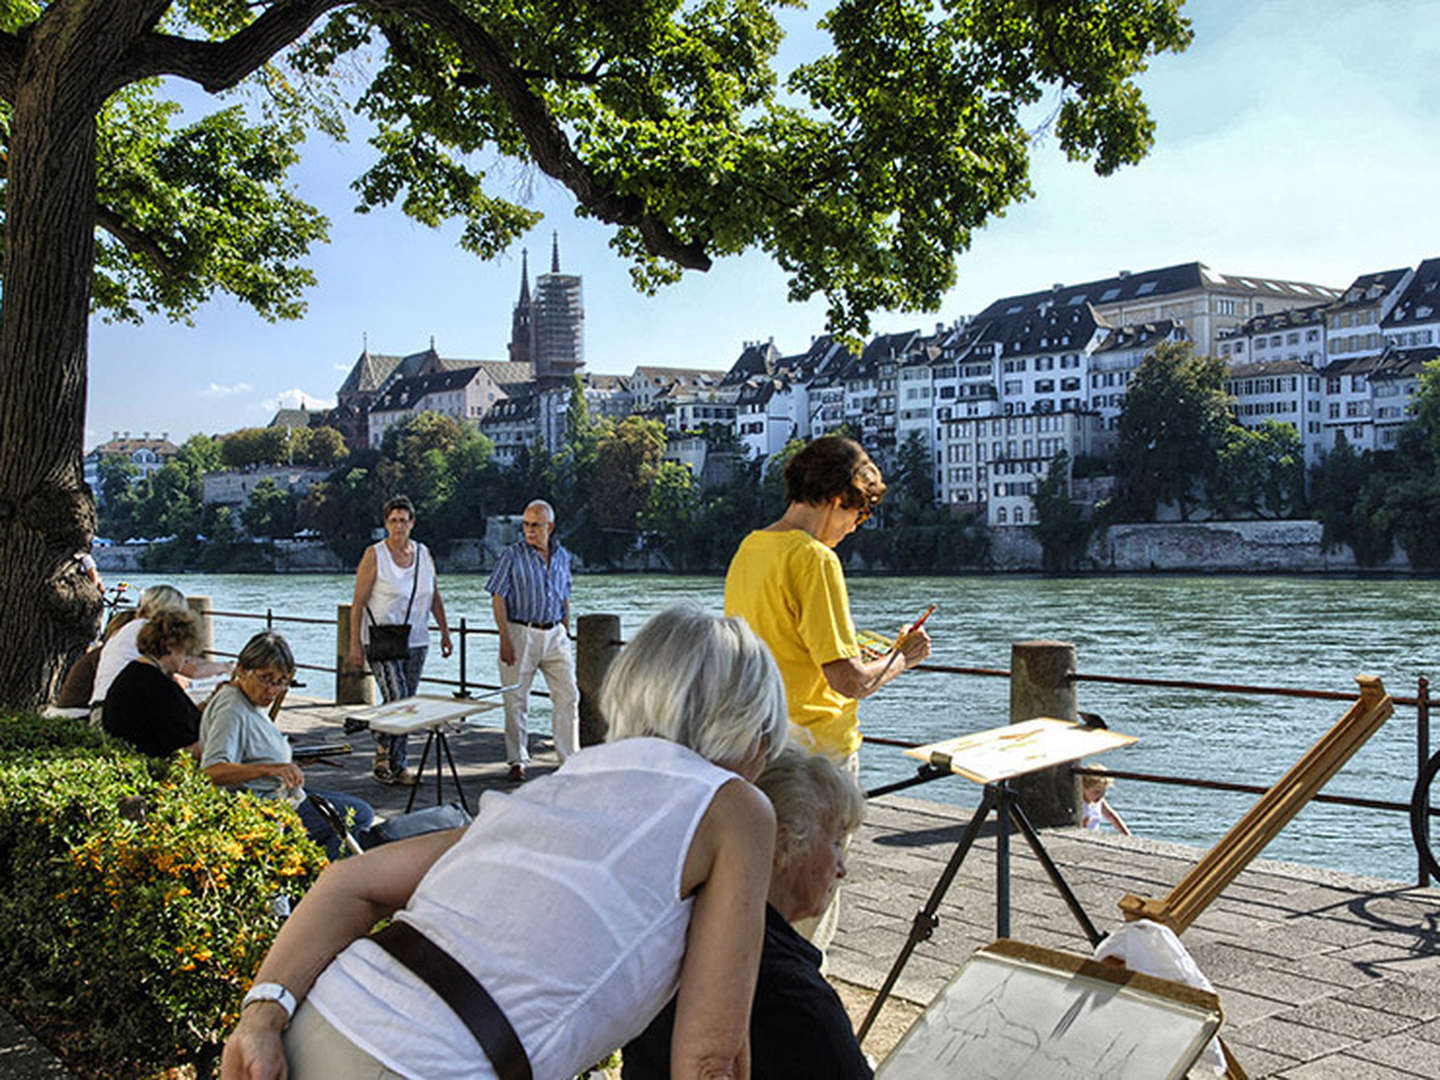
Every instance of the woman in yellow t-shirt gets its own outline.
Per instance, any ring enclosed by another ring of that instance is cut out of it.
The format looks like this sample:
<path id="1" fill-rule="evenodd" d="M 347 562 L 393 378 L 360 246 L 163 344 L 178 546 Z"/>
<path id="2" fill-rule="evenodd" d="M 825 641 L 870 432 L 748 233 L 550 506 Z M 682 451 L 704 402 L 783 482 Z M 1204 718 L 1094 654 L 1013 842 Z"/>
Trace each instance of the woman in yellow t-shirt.
<path id="1" fill-rule="evenodd" d="M 793 457 L 784 470 L 788 508 L 779 520 L 745 537 L 728 568 L 724 596 L 725 614 L 742 616 L 771 650 L 785 682 L 792 738 L 812 752 L 820 752 L 853 769 L 860 742 L 855 703 L 930 655 L 930 639 L 923 629 L 901 631 L 895 654 L 870 661 L 863 660 L 850 614 L 842 567 L 833 549 L 863 522 L 887 489 L 879 469 L 860 445 L 847 437 L 828 436 L 816 439 Z"/>

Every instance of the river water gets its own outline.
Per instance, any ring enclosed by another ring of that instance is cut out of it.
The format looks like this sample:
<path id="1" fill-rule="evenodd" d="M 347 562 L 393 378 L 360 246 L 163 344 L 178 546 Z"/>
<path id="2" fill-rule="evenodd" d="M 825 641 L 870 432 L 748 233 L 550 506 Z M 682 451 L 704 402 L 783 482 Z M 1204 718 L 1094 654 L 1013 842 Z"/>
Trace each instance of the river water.
<path id="1" fill-rule="evenodd" d="M 1440 581 L 1269 576 L 1134 576 L 1063 579 L 982 576 L 854 578 L 849 584 L 856 625 L 889 633 L 934 601 L 939 606 L 928 623 L 937 664 L 1008 669 L 1011 642 L 1044 637 L 1075 643 L 1081 673 L 1352 691 L 1355 673 L 1379 674 L 1396 696 L 1414 696 L 1417 676 L 1440 674 Z M 1270 785 L 1343 714 L 1345 703 L 1080 683 L 1079 708 L 1100 713 L 1112 729 L 1140 737 L 1137 744 L 1104 756 L 1110 768 Z M 1008 722 L 1007 680 L 912 671 L 861 704 L 861 727 L 868 734 L 928 742 Z M 1266 856 L 1411 882 L 1416 863 L 1405 814 L 1316 805 L 1307 807 L 1267 848 Z M 354 582 L 349 575 L 185 575 L 175 580 L 139 574 L 125 578 L 134 589 L 168 579 L 190 595 L 209 595 L 216 610 L 334 619 L 336 604 L 348 602 Z M 1113 788 L 1110 799 L 1136 833 L 1209 848 L 1252 803 L 1254 797 L 1124 780 Z M 675 602 L 692 601 L 719 613 L 723 582 L 713 577 L 598 575 L 575 579 L 574 612 L 619 614 L 627 637 L 651 614 Z M 1408 803 L 1415 772 L 1415 709 L 1398 705 L 1395 714 L 1329 785 L 1328 791 Z M 441 579 L 450 621 L 492 627 L 483 576 L 452 575 Z M 331 626 L 279 623 L 302 663 L 334 665 L 335 635 Z M 862 781 L 867 787 L 912 775 L 915 763 L 896 749 L 869 745 L 862 753 Z M 974 806 L 981 789 L 957 776 L 911 789 L 911 796 Z M 216 618 L 216 649 L 233 653 L 260 626 L 254 619 Z M 470 638 L 469 679 L 494 682 L 496 638 Z M 457 678 L 457 657 L 444 662 L 434 647 L 425 674 Z M 302 672 L 311 694 L 333 693 L 333 676 Z M 537 702 L 542 731 L 548 721 L 543 699 Z"/>

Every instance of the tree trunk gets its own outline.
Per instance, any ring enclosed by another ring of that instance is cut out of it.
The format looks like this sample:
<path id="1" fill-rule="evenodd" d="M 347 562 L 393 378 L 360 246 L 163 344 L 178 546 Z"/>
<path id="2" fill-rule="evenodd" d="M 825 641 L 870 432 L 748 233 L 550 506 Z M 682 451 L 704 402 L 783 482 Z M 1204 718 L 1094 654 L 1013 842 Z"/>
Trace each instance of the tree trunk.
<path id="1" fill-rule="evenodd" d="M 105 67 L 98 60 L 117 43 L 96 41 L 84 4 L 68 12 L 59 4 L 31 31 L 16 82 L 7 178 L 0 341 L 0 429 L 4 442 L 0 465 L 0 703 L 24 708 L 46 701 L 69 660 L 94 636 L 101 606 L 99 593 L 80 573 L 73 555 L 88 544 L 96 524 L 93 498 L 83 481 L 82 463 L 89 308 L 93 267 L 96 184 L 96 90 Z"/>

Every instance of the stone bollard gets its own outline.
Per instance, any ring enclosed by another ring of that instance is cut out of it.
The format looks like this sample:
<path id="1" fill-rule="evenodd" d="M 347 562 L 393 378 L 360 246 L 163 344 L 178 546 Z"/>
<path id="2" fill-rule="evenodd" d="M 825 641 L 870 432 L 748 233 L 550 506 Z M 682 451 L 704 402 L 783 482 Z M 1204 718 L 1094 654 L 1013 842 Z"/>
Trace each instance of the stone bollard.
<path id="1" fill-rule="evenodd" d="M 351 604 L 337 604 L 337 642 L 335 700 L 337 704 L 359 704 L 372 705 L 376 703 L 376 690 L 374 681 L 361 669 L 356 669 L 350 664 L 349 651 L 351 628 Z"/>
<path id="2" fill-rule="evenodd" d="M 197 617 L 200 626 L 201 640 L 199 655 L 209 657 L 213 655 L 214 649 L 214 630 L 211 597 L 203 595 L 187 596 L 186 601 L 189 610 Z"/>
<path id="3" fill-rule="evenodd" d="M 579 616 L 576 621 L 576 679 L 580 694 L 580 743 L 582 747 L 597 744 L 604 740 L 608 728 L 598 705 L 599 691 L 608 668 L 620 649 L 621 625 L 619 615 L 591 614 Z"/>
<path id="4" fill-rule="evenodd" d="M 1077 720 L 1075 686 L 1069 677 L 1076 669 L 1076 651 L 1073 644 L 1042 640 L 1012 643 L 1010 694 L 1010 723 L 1016 723 L 1042 716 L 1071 721 Z M 1078 795 L 1071 764 L 1066 764 L 1016 778 L 1011 783 L 1024 813 L 1035 827 L 1075 825 L 1079 819 Z"/>

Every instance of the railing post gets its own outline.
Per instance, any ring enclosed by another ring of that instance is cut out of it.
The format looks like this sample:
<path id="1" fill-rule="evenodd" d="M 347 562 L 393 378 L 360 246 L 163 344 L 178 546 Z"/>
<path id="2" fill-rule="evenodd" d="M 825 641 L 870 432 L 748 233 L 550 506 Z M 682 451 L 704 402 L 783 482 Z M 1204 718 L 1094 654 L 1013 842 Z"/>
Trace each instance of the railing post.
<path id="1" fill-rule="evenodd" d="M 336 671 L 335 698 L 337 704 L 376 704 L 376 692 L 374 683 L 362 670 L 352 667 L 349 656 L 352 611 L 349 603 L 337 605 Z"/>
<path id="2" fill-rule="evenodd" d="M 598 705 L 599 690 L 609 666 L 620 649 L 620 616 L 605 614 L 580 615 L 576 621 L 576 677 L 580 695 L 580 742 L 582 746 L 593 745 L 603 741 L 608 727 Z"/>
<path id="3" fill-rule="evenodd" d="M 462 616 L 459 622 L 459 648 L 458 652 L 459 686 L 453 697 L 460 699 L 467 699 L 471 697 L 467 687 L 467 641 L 468 633 L 467 618 Z"/>
<path id="4" fill-rule="evenodd" d="M 199 620 L 201 635 L 200 655 L 207 656 L 213 655 L 214 647 L 214 629 L 211 597 L 203 595 L 186 597 L 186 602 L 189 609 Z"/>
<path id="5" fill-rule="evenodd" d="M 1076 669 L 1076 650 L 1073 644 L 1044 640 L 1012 643 L 1010 693 L 1010 723 L 1018 723 L 1041 716 L 1073 721 L 1077 719 L 1075 683 L 1071 677 Z M 1032 824 L 1038 827 L 1072 825 L 1079 822 L 1079 800 L 1071 765 L 1067 764 L 1019 777 L 1011 782 L 1021 808 Z"/>
<path id="6" fill-rule="evenodd" d="M 1417 682 L 1416 729 L 1417 753 L 1417 777 L 1421 776 L 1427 765 L 1430 758 L 1428 676 L 1420 675 Z M 1423 854 L 1417 852 L 1418 862 L 1418 886 L 1422 888 L 1429 886 L 1430 877 Z"/>

